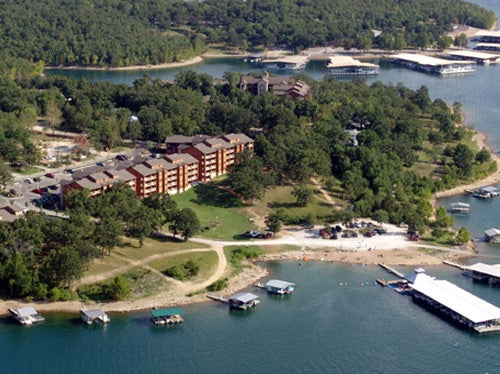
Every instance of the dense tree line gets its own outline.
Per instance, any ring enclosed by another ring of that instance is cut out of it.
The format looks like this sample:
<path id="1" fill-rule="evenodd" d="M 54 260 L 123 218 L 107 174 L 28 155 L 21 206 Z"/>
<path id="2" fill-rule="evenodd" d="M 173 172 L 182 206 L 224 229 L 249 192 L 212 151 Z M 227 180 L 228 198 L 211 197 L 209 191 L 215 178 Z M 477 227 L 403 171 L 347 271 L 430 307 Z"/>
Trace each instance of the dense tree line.
<path id="1" fill-rule="evenodd" d="M 67 219 L 46 217 L 43 213 L 30 212 L 24 219 L 18 219 L 11 223 L 0 221 L 0 287 L 9 297 L 22 297 L 29 296 L 41 299 L 48 298 L 55 300 L 74 297 L 66 288 L 74 281 L 80 278 L 92 259 L 110 254 L 113 248 L 121 244 L 124 236 L 137 239 L 141 247 L 144 238 L 167 223 L 175 224 L 177 229 L 186 240 L 199 231 L 199 224 L 196 214 L 187 208 L 179 210 L 176 205 L 167 195 L 152 195 L 141 202 L 136 195 L 129 187 L 122 184 L 116 184 L 105 193 L 94 199 L 89 198 L 87 190 L 71 192 L 67 197 Z"/>
<path id="2" fill-rule="evenodd" d="M 189 58 L 201 53 L 204 46 L 203 37 L 187 32 L 177 32 L 171 29 L 172 17 L 175 21 L 175 4 L 177 0 L 168 1 L 158 0 L 141 1 L 121 0 L 90 1 L 80 0 L 73 1 L 61 0 L 51 0 L 27 3 L 14 0 L 3 0 L 1 4 L 0 27 L 1 51 L 6 51 L 12 55 L 34 61 L 42 61 L 48 65 L 121 66 L 165 63 Z"/>
<path id="3" fill-rule="evenodd" d="M 42 61 L 48 65 L 120 66 L 164 63 L 190 58 L 202 52 L 206 43 L 220 43 L 245 49 L 252 46 L 269 47 L 280 44 L 292 47 L 297 51 L 308 47 L 330 45 L 367 49 L 376 46 L 386 49 L 401 49 L 408 45 L 425 48 L 440 41 L 440 36 L 451 30 L 452 24 L 466 24 L 481 28 L 490 28 L 495 22 L 494 12 L 463 1 L 441 0 L 398 1 L 390 0 L 286 0 L 214 0 L 186 2 L 178 0 L 157 0 L 139 1 L 125 0 L 85 1 L 49 0 L 27 4 L 14 0 L 3 0 L 1 4 L 0 27 L 1 51 L 33 61 Z M 383 32 L 376 37 L 371 31 L 375 29 Z"/>
<path id="4" fill-rule="evenodd" d="M 190 17 L 184 21 L 194 29 L 206 35 L 208 43 L 224 43 L 245 49 L 251 46 L 262 46 L 271 47 L 277 44 L 293 47 L 296 51 L 315 46 L 323 46 L 327 43 L 348 48 L 370 49 L 373 45 L 386 49 L 399 49 L 409 46 L 427 47 L 438 41 L 441 35 L 452 29 L 452 24 L 466 24 L 481 28 L 491 28 L 496 20 L 494 13 L 471 3 L 453 0 L 430 0 L 408 1 L 380 0 L 376 1 L 364 0 L 293 0 L 289 1 L 275 0 L 249 0 L 245 1 L 223 0 L 206 0 L 208 1 L 186 3 Z M 371 30 L 377 30 L 383 33 L 375 37 Z"/>

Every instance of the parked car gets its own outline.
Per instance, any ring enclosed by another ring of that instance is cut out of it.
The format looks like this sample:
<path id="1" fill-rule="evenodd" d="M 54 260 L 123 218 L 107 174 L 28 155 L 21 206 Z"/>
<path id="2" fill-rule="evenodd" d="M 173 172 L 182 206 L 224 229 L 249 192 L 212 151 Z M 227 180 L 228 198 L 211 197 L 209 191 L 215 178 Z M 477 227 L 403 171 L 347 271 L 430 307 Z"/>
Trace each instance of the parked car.
<path id="1" fill-rule="evenodd" d="M 37 188 L 31 191 L 34 193 L 36 193 L 41 195 L 45 192 L 40 188 Z"/>
<path id="2" fill-rule="evenodd" d="M 44 175 L 48 178 L 55 178 L 55 175 L 52 173 L 47 173 Z"/>
<path id="3" fill-rule="evenodd" d="M 51 185 L 47 187 L 51 190 L 57 190 L 59 187 L 56 185 Z"/>
<path id="4" fill-rule="evenodd" d="M 335 231 L 338 232 L 342 232 L 342 227 L 340 225 L 336 225 L 335 227 Z"/>
<path id="5" fill-rule="evenodd" d="M 95 164 L 98 166 L 102 166 L 102 167 L 106 166 L 106 163 L 102 161 L 98 162 Z"/>
<path id="6" fill-rule="evenodd" d="M 26 178 L 24 181 L 25 183 L 32 184 L 34 183 L 34 180 L 31 178 Z"/>
<path id="7" fill-rule="evenodd" d="M 121 155 L 117 155 L 115 158 L 116 160 L 121 161 L 125 161 L 129 159 L 130 158 L 126 155 L 122 154 Z"/>

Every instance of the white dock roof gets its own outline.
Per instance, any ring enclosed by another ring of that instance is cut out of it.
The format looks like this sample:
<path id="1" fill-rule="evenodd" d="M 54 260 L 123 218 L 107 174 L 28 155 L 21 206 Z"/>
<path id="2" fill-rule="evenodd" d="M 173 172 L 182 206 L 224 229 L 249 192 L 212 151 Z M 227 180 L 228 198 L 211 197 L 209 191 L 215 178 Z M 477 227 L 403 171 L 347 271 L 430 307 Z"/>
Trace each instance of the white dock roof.
<path id="1" fill-rule="evenodd" d="M 229 298 L 231 301 L 231 299 L 241 301 L 239 302 L 245 303 L 258 299 L 258 296 L 252 293 L 248 293 L 242 292 L 234 295 Z"/>
<path id="2" fill-rule="evenodd" d="M 416 63 L 421 65 L 432 66 L 437 66 L 458 65 L 456 64 L 466 65 L 475 64 L 475 61 L 470 61 L 466 60 L 460 61 L 443 59 L 424 55 L 405 53 L 400 53 L 402 54 L 391 55 L 390 58 Z"/>
<path id="3" fill-rule="evenodd" d="M 499 37 L 500 39 L 500 31 L 483 30 L 479 30 L 475 35 L 475 37 L 480 37 L 484 36 L 489 37 Z"/>
<path id="4" fill-rule="evenodd" d="M 349 66 L 366 67 L 379 67 L 379 65 L 371 63 L 363 62 L 360 61 L 353 58 L 349 56 L 332 56 L 328 65 L 327 64 L 327 68 L 345 67 Z"/>
<path id="5" fill-rule="evenodd" d="M 309 56 L 297 55 L 292 55 L 290 56 L 284 56 L 279 58 L 273 59 L 268 59 L 261 61 L 264 63 L 282 63 L 301 64 L 305 64 L 309 60 Z"/>
<path id="6" fill-rule="evenodd" d="M 32 307 L 25 307 L 16 309 L 15 310 L 20 317 L 27 317 L 29 316 L 38 314 L 38 312 Z"/>
<path id="7" fill-rule="evenodd" d="M 487 264 L 481 263 L 477 263 L 467 267 L 467 270 L 470 270 L 478 272 L 495 277 L 500 278 L 500 264 L 494 265 Z"/>
<path id="8" fill-rule="evenodd" d="M 287 281 L 272 279 L 273 280 L 269 280 L 265 285 L 266 286 L 268 286 L 276 288 L 285 288 L 289 286 L 293 286 L 296 284 Z"/>
<path id="9" fill-rule="evenodd" d="M 497 307 L 451 283 L 445 280 L 436 280 L 426 274 L 422 273 L 417 275 L 415 281 L 411 286 L 415 290 L 436 301 L 451 310 L 476 324 L 493 320 L 500 319 L 500 308 Z"/>
<path id="10" fill-rule="evenodd" d="M 448 55 L 453 56 L 463 57 L 476 59 L 485 60 L 497 59 L 500 58 L 500 55 L 488 53 L 473 51 L 466 50 L 463 50 L 459 51 L 454 51 L 448 52 Z"/>
<path id="11" fill-rule="evenodd" d="M 484 234 L 489 237 L 493 237 L 499 235 L 500 235 L 500 230 L 499 230 L 495 228 L 491 228 L 487 230 L 485 230 Z"/>
<path id="12" fill-rule="evenodd" d="M 478 48 L 485 47 L 489 48 L 493 48 L 497 49 L 500 48 L 500 43 L 477 43 L 476 45 L 476 49 Z"/>

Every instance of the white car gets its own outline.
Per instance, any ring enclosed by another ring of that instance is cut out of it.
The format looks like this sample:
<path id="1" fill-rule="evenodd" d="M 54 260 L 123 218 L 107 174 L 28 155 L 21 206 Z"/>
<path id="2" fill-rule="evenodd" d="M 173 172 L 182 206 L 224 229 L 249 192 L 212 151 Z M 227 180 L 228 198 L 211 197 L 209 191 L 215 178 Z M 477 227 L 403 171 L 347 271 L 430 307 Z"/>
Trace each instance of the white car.
<path id="1" fill-rule="evenodd" d="M 29 184 L 33 184 L 34 182 L 32 178 L 26 178 L 24 182 Z"/>

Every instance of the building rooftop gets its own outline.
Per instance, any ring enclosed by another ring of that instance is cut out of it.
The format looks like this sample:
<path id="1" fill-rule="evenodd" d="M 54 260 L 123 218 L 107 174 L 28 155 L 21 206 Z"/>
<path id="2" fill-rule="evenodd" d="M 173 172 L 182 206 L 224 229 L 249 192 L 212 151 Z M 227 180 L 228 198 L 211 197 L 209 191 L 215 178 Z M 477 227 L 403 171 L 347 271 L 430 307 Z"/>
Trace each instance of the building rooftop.
<path id="1" fill-rule="evenodd" d="M 481 273 L 495 277 L 500 278 L 500 264 L 493 265 L 481 263 L 477 263 L 467 267 L 466 269 Z"/>
<path id="2" fill-rule="evenodd" d="M 451 283 L 445 280 L 437 280 L 424 273 L 420 273 L 416 275 L 415 280 L 410 286 L 417 291 L 476 324 L 489 321 L 500 319 L 500 308 L 499 308 Z"/>
<path id="3" fill-rule="evenodd" d="M 349 56 L 332 56 L 331 58 L 330 56 L 330 61 L 327 65 L 327 68 L 336 68 L 352 66 L 361 67 L 374 67 L 378 68 L 380 66 L 372 63 L 362 62 L 353 58 Z"/>
<path id="4" fill-rule="evenodd" d="M 482 60 L 489 60 L 493 59 L 500 58 L 500 55 L 488 53 L 473 51 L 466 50 L 462 50 L 460 51 L 451 51 L 447 53 L 448 55 L 453 56 L 469 58 L 477 59 Z"/>
<path id="5" fill-rule="evenodd" d="M 229 300 L 236 300 L 243 303 L 247 303 L 252 301 L 258 299 L 258 296 L 252 293 L 240 292 L 230 297 Z"/>
<path id="6" fill-rule="evenodd" d="M 411 62 L 416 63 L 421 65 L 432 66 L 437 67 L 438 66 L 457 65 L 455 64 L 466 65 L 475 64 L 475 61 L 462 60 L 464 61 L 449 60 L 428 56 L 424 55 L 405 53 L 401 53 L 399 54 L 391 55 L 390 58 Z"/>
<path id="7" fill-rule="evenodd" d="M 273 280 L 269 280 L 265 285 L 266 286 L 274 287 L 275 288 L 286 288 L 290 286 L 294 286 L 296 284 L 287 281 L 272 279 Z"/>
<path id="8" fill-rule="evenodd" d="M 495 236 L 500 235 L 500 230 L 499 230 L 495 228 L 490 228 L 484 232 L 486 236 L 490 237 L 494 237 Z"/>
<path id="9" fill-rule="evenodd" d="M 83 310 L 80 312 L 89 318 L 92 319 L 105 316 L 106 314 L 105 312 L 99 309 L 96 309 L 92 310 Z"/>

